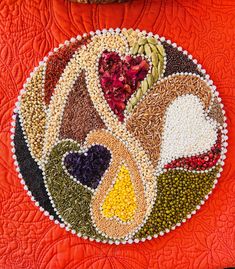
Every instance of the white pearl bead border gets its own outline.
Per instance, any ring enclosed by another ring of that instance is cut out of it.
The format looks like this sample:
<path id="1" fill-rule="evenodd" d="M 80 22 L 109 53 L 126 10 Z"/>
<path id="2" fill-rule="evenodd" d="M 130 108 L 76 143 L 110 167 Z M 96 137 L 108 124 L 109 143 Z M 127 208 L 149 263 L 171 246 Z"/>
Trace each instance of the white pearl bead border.
<path id="1" fill-rule="evenodd" d="M 44 215 L 49 217 L 50 220 L 54 221 L 54 223 L 62 228 L 66 228 L 66 231 L 71 231 L 72 234 L 76 234 L 76 231 L 71 229 L 64 224 L 59 222 L 58 220 L 54 220 L 54 216 L 50 215 L 48 211 L 44 210 L 35 199 L 31 192 L 29 191 L 21 174 L 20 170 L 15 153 L 14 139 L 15 129 L 16 113 L 19 113 L 21 95 L 25 92 L 25 84 L 24 84 L 14 108 L 12 118 L 11 127 L 10 132 L 11 130 L 11 147 L 12 157 L 14 161 L 15 168 L 19 178 L 22 185 L 24 185 L 24 189 L 35 204 Z M 167 41 L 165 37 L 159 37 L 159 35 L 154 35 L 149 31 L 148 36 L 153 36 L 158 39 L 162 42 L 166 41 L 169 44 L 176 48 L 176 46 L 179 51 L 183 51 L 183 54 L 188 56 L 197 66 L 198 70 L 203 74 L 205 74 L 205 78 L 208 84 L 212 85 L 213 92 L 218 98 L 224 117 L 224 122 L 222 132 L 222 144 L 221 161 L 220 163 L 223 167 L 226 155 L 228 143 L 226 142 L 228 138 L 227 134 L 228 134 L 225 112 L 223 108 L 223 104 L 221 102 L 221 98 L 219 97 L 219 93 L 214 85 L 212 80 L 210 80 L 210 76 L 206 74 L 206 70 L 202 68 L 202 65 L 198 64 L 196 59 L 193 59 L 192 55 L 190 54 L 175 43 L 173 43 L 168 39 Z M 91 237 L 84 236 L 83 237 L 81 233 L 77 233 L 77 236 L 92 241 L 118 245 L 127 243 L 129 244 L 143 242 L 156 238 L 170 232 L 171 230 L 175 230 L 175 228 L 181 226 L 186 220 L 191 218 L 201 207 L 209 197 L 213 190 L 211 190 L 200 203 L 201 204 L 196 206 L 196 210 L 192 211 L 191 214 L 188 214 L 186 219 L 183 219 L 181 223 L 178 223 L 170 229 L 167 229 L 156 234 L 152 236 L 147 236 L 146 238 L 138 239 L 132 239 L 120 241 L 116 240 L 105 240 L 95 239 Z M 54 52 L 56 52 L 62 47 L 67 46 L 71 43 L 73 43 L 77 40 L 81 40 L 83 38 L 79 35 L 75 38 L 71 38 L 70 41 L 66 40 L 64 44 L 60 44 L 59 47 L 54 49 Z M 106 33 L 107 31 L 111 33 L 121 33 L 120 27 L 115 29 L 111 28 L 109 30 L 103 29 L 102 31 L 98 30 L 96 32 L 97 35 L 101 35 L 101 33 Z M 30 77 L 25 82 L 29 82 L 32 77 L 38 68 L 39 67 L 35 67 L 33 72 L 30 73 Z M 217 178 L 221 177 L 221 173 L 223 170 L 222 166 L 217 174 Z M 48 57 L 44 57 L 43 61 L 38 64 L 43 65 L 48 59 Z M 215 179 L 212 188 L 214 189 L 219 180 Z M 52 51 L 47 55 L 49 56 L 54 55 Z M 91 37 L 96 33 L 90 32 Z M 140 30 L 136 28 L 135 32 L 140 32 Z M 88 35 L 84 32 L 83 37 L 85 37 Z M 142 32 L 146 34 L 146 31 L 142 31 Z M 124 27 L 122 30 L 127 30 Z M 186 74 L 191 74 L 189 73 L 183 73 Z"/>

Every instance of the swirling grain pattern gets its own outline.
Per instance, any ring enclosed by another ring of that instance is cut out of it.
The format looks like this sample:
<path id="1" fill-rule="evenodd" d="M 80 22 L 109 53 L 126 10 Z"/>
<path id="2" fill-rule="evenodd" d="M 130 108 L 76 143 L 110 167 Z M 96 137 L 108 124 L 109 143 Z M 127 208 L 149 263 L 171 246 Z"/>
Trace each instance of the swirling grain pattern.
<path id="1" fill-rule="evenodd" d="M 177 0 L 131 0 L 127 3 L 107 5 L 81 5 L 62 0 L 31 0 L 1 0 L 0 5 L 0 145 L 1 150 L 0 159 L 0 268 L 6 269 L 25 268 L 60 268 L 73 269 L 88 268 L 128 268 L 199 269 L 231 267 L 235 265 L 235 247 L 234 243 L 235 229 L 235 168 L 234 164 L 235 154 L 235 93 L 234 89 L 235 81 L 235 27 L 235 4 L 233 0 L 201 0 L 197 1 Z M 224 104 L 228 119 L 229 143 L 227 158 L 225 167 L 217 187 L 210 198 L 196 216 L 182 226 L 164 237 L 136 245 L 127 246 L 101 245 L 81 239 L 61 229 L 47 218 L 36 208 L 22 189 L 16 174 L 10 152 L 10 128 L 11 116 L 15 101 L 24 82 L 33 68 L 50 50 L 70 37 L 88 31 L 111 27 L 139 28 L 158 33 L 177 42 L 190 52 L 206 69 L 217 86 Z"/>

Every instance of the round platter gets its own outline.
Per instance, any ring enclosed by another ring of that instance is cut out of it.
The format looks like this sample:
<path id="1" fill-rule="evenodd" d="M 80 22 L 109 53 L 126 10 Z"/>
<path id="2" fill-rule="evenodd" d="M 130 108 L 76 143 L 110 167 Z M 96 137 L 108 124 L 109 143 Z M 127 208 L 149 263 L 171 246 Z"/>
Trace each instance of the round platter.
<path id="1" fill-rule="evenodd" d="M 53 50 L 39 64 L 30 75 L 21 91 L 13 114 L 11 142 L 15 166 L 25 190 L 35 204 L 47 216 L 61 227 L 80 237 L 94 241 L 113 244 L 140 242 L 161 236 L 179 226 L 196 213 L 208 198 L 216 184 L 224 164 L 227 142 L 226 118 L 219 94 L 206 72 L 188 52 L 165 38 L 145 31 L 118 28 L 93 32 L 72 38 Z"/>

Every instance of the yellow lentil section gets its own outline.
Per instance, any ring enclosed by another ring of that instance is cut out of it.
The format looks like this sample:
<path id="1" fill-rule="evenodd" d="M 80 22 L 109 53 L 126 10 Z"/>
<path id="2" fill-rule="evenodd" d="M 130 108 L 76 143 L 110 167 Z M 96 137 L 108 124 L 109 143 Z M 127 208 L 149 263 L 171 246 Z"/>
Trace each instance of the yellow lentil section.
<path id="1" fill-rule="evenodd" d="M 131 178 L 129 170 L 127 169 L 125 165 L 122 165 L 118 173 L 117 178 L 115 182 L 113 187 L 107 195 L 102 206 L 102 212 L 105 217 L 110 218 L 114 217 L 114 216 L 118 217 L 121 221 L 125 222 L 133 220 L 135 212 L 137 206 L 136 203 L 136 199 L 133 185 L 131 181 Z"/>

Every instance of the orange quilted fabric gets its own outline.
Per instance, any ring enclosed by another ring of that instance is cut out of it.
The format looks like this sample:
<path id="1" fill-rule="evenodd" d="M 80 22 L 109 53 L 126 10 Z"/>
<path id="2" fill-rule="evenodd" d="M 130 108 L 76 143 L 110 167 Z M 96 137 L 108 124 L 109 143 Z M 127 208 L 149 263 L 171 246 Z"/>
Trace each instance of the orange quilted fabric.
<path id="1" fill-rule="evenodd" d="M 81 5 L 62 0 L 0 0 L 0 194 L 0 268 L 7 269 L 29 268 L 34 269 L 73 269 L 77 268 L 112 269 L 132 268 L 137 269 L 157 268 L 166 269 L 194 269 L 221 268 L 235 266 L 235 78 L 235 0 L 133 0 L 123 4 L 99 5 Z M 205 68 L 217 86 L 222 98 L 228 118 L 229 142 L 226 164 L 220 180 L 211 197 L 195 216 L 180 227 L 165 236 L 138 244 L 114 246 L 101 244 L 80 239 L 55 225 L 36 208 L 24 191 L 15 171 L 11 157 L 10 146 L 10 140 L 11 116 L 15 101 L 24 82 L 38 62 L 52 49 L 65 40 L 88 31 L 110 27 L 140 28 L 156 33 L 170 39 L 189 51 Z"/>

